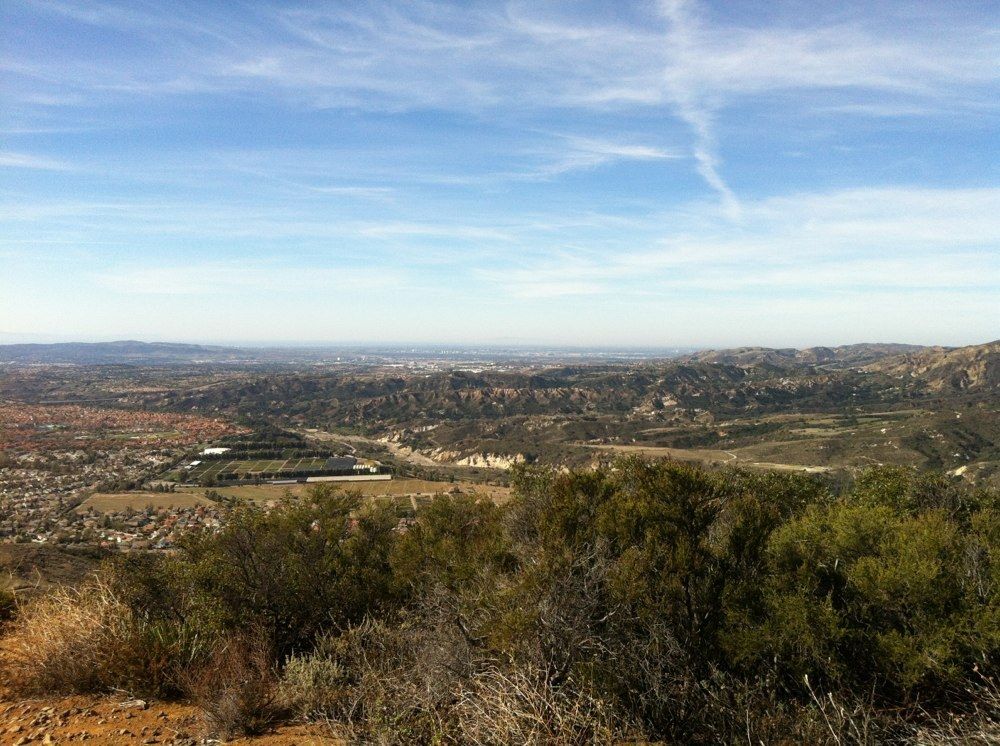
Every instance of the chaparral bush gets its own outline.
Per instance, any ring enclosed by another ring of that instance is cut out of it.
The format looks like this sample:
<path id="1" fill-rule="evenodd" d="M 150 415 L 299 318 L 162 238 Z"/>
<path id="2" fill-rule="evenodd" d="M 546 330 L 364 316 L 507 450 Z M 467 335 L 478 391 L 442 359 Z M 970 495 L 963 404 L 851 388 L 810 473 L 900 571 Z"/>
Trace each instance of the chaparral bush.
<path id="1" fill-rule="evenodd" d="M 994 492 L 973 489 L 952 478 L 892 468 L 866 471 L 843 489 L 812 475 L 703 470 L 692 466 L 630 458 L 588 472 L 518 468 L 513 499 L 503 507 L 465 495 L 440 496 L 403 523 L 392 506 L 359 500 L 324 485 L 271 508 L 237 506 L 220 530 L 190 535 L 173 556 L 130 555 L 108 565 L 90 590 L 64 591 L 27 607 L 14 624 L 8 646 L 17 651 L 14 679 L 23 691 L 184 690 L 201 702 L 220 734 L 259 731 L 281 713 L 326 721 L 348 741 L 395 743 L 602 743 L 622 739 L 692 743 L 883 743 L 920 737 L 934 743 L 995 733 L 994 680 L 1000 648 L 1000 502 Z"/>

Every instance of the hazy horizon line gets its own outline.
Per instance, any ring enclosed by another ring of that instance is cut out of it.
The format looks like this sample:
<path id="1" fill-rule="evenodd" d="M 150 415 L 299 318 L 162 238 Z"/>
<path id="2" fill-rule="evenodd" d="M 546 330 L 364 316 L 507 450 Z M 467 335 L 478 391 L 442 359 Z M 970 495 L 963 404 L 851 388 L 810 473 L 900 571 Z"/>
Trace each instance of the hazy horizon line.
<path id="1" fill-rule="evenodd" d="M 950 349 L 987 344 L 1000 340 L 994 339 L 962 344 L 929 343 L 892 340 L 884 341 L 863 340 L 850 342 L 784 344 L 759 342 L 703 344 L 663 343 L 610 344 L 604 343 L 548 342 L 517 340 L 448 341 L 391 340 L 387 341 L 363 340 L 263 340 L 171 339 L 123 337 L 93 338 L 70 338 L 43 335 L 0 332 L 0 347 L 20 345 L 63 345 L 80 344 L 95 345 L 121 343 L 159 344 L 230 348 L 236 350 L 266 350 L 270 349 L 299 350 L 347 349 L 362 350 L 380 350 L 405 348 L 439 350 L 451 348 L 462 349 L 494 349 L 548 351 L 680 351 L 689 352 L 713 350 L 751 348 L 786 349 L 832 348 L 861 345 L 894 345 Z"/>

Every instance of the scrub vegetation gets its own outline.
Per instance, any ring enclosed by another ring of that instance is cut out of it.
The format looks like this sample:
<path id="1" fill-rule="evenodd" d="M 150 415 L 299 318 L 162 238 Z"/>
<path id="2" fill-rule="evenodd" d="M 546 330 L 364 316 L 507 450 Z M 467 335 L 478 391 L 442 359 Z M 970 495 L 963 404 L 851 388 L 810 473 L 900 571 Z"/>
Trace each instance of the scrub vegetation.
<path id="1" fill-rule="evenodd" d="M 318 720 L 349 741 L 401 743 L 813 742 L 848 743 L 988 741 L 1000 735 L 996 679 L 1000 635 L 1000 495 L 951 478 L 898 468 L 871 469 L 836 491 L 818 475 L 703 470 L 694 466 L 629 457 L 594 471 L 517 468 L 512 499 L 503 505 L 469 495 L 441 495 L 404 520 L 391 502 L 365 501 L 322 484 L 271 509 L 248 504 L 237 508 L 220 531 L 191 533 L 175 555 L 124 555 L 109 561 L 90 585 L 46 597 L 18 611 L 5 639 L 10 686 L 20 694 L 127 691 L 146 696 L 191 698 L 205 709 L 216 735 L 253 734 L 284 718 Z"/>

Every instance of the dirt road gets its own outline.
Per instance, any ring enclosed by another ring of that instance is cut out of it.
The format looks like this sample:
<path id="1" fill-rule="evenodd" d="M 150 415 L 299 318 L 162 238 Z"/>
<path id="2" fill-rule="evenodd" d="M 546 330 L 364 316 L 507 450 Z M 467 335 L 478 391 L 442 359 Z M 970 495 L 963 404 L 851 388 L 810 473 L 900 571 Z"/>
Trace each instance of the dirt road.
<path id="1" fill-rule="evenodd" d="M 339 443 L 351 449 L 351 453 L 355 452 L 354 444 L 382 447 L 387 448 L 395 456 L 414 465 L 440 467 L 455 466 L 446 462 L 439 462 L 434 460 L 422 453 L 404 445 L 390 441 L 374 439 L 362 436 L 335 434 L 317 430 L 298 430 L 298 434 L 326 442 Z"/>
<path id="2" fill-rule="evenodd" d="M 808 473 L 825 473 L 833 470 L 826 466 L 742 460 L 740 456 L 732 451 L 707 449 L 688 449 L 653 446 L 629 445 L 598 445 L 580 443 L 585 447 L 613 452 L 630 453 L 653 457 L 666 457 L 681 461 L 690 461 L 709 464 L 725 464 L 731 466 L 745 466 L 764 469 L 784 471 L 800 471 Z"/>

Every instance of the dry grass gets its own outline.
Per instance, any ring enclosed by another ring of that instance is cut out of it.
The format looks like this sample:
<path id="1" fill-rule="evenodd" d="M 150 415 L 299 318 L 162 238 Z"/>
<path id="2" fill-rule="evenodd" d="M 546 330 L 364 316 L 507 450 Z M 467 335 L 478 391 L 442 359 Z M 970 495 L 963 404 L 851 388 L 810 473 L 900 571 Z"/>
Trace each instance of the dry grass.
<path id="1" fill-rule="evenodd" d="M 621 742 L 628 730 L 613 707 L 578 686 L 555 686 L 546 671 L 530 667 L 490 666 L 473 677 L 458 693 L 455 709 L 459 742 L 482 746 L 506 744 L 548 744 L 570 746 Z"/>
<path id="2" fill-rule="evenodd" d="M 8 639 L 9 661 L 9 683 L 13 689 L 24 694 L 93 692 L 108 688 L 118 678 L 117 671 L 123 665 L 134 665 L 126 658 L 133 652 L 127 643 L 135 636 L 130 610 L 104 585 L 97 583 L 84 590 L 61 588 L 36 601 L 25 609 L 13 627 Z"/>
<path id="3" fill-rule="evenodd" d="M 858 700 L 848 703 L 838 699 L 832 693 L 818 694 L 805 676 L 804 683 L 810 695 L 812 710 L 809 716 L 804 721 L 818 727 L 826 741 L 837 746 L 872 746 L 885 741 L 883 724 L 880 720 L 876 709 L 871 702 Z"/>
<path id="4" fill-rule="evenodd" d="M 142 510 L 148 507 L 155 509 L 176 508 L 190 508 L 202 505 L 213 505 L 213 501 L 207 499 L 201 495 L 184 492 L 171 493 L 167 492 L 130 492 L 128 493 L 96 493 L 92 495 L 77 508 L 77 512 L 85 512 L 88 508 L 100 513 L 111 512 L 121 512 L 129 509 L 136 510 Z"/>
<path id="5" fill-rule="evenodd" d="M 511 488 L 465 481 L 450 482 L 415 479 L 393 479 L 386 481 L 365 481 L 332 483 L 344 491 L 360 493 L 364 497 L 406 497 L 412 495 L 420 496 L 447 493 L 456 488 L 465 493 L 483 494 L 496 501 L 502 502 L 509 499 Z M 243 485 L 212 488 L 217 492 L 225 496 L 261 502 L 280 499 L 287 490 L 296 496 L 304 495 L 307 490 L 316 485 L 300 483 L 288 485 Z M 182 488 L 173 495 L 187 494 L 204 496 L 206 489 L 201 488 Z"/>
<path id="6" fill-rule="evenodd" d="M 374 620 L 366 621 L 335 636 L 322 638 L 313 654 L 292 660 L 285 670 L 281 689 L 288 703 L 299 715 L 327 721 L 333 736 L 352 743 L 400 744 L 454 742 L 450 707 L 471 655 L 451 630 L 442 629 L 433 624 L 408 624 L 397 627 Z"/>
<path id="7" fill-rule="evenodd" d="M 186 640 L 175 634 L 170 635 L 138 618 L 104 580 L 96 578 L 80 588 L 59 588 L 25 606 L 11 625 L 5 641 L 7 683 L 11 690 L 22 695 L 91 693 L 121 690 L 139 693 L 163 693 L 173 690 L 177 668 L 196 654 L 197 640 Z"/>
<path id="8" fill-rule="evenodd" d="M 279 686 L 282 702 L 298 717 L 304 719 L 327 719 L 338 712 L 340 701 L 348 681 L 348 673 L 342 663 L 334 657 L 320 651 L 316 653 L 292 656 L 286 663 Z"/>
<path id="9" fill-rule="evenodd" d="M 312 655 L 291 659 L 280 686 L 286 702 L 302 717 L 328 721 L 332 734 L 351 743 L 403 744 L 418 743 L 504 744 L 555 744 L 569 746 L 618 742 L 635 731 L 627 726 L 619 711 L 572 681 L 558 687 L 544 670 L 530 665 L 485 661 L 470 649 L 455 625 L 439 624 L 425 617 L 419 623 L 398 628 L 370 620 L 335 637 L 325 638 Z"/>
<path id="10" fill-rule="evenodd" d="M 251 632 L 228 640 L 216 647 L 207 661 L 182 673 L 182 687 L 194 702 L 204 710 L 210 737 L 229 739 L 234 737 L 258 735 L 267 731 L 281 719 L 282 709 L 279 705 L 279 691 L 271 646 L 263 635 Z"/>
<path id="11" fill-rule="evenodd" d="M 991 678 L 985 678 L 980 684 L 970 687 L 968 691 L 968 700 L 971 704 L 971 712 L 938 717 L 932 725 L 918 729 L 914 735 L 913 742 L 925 746 L 952 746 L 979 745 L 986 746 L 1000 743 L 1000 682 Z"/>
<path id="12" fill-rule="evenodd" d="M 430 496 L 447 493 L 457 488 L 464 493 L 482 494 L 498 502 L 506 501 L 510 495 L 510 487 L 464 482 L 431 481 L 416 479 L 396 479 L 387 481 L 335 483 L 345 491 L 360 493 L 364 497 L 389 497 Z M 206 497 L 207 488 L 182 488 L 175 492 L 148 492 L 96 493 L 92 495 L 77 508 L 77 513 L 92 509 L 99 513 L 132 510 L 171 508 L 189 508 L 201 505 L 211 505 L 215 502 Z M 316 484 L 302 484 L 285 485 L 244 485 L 213 488 L 213 491 L 225 496 L 264 503 L 279 500 L 287 491 L 296 497 L 305 495 L 307 490 Z"/>

